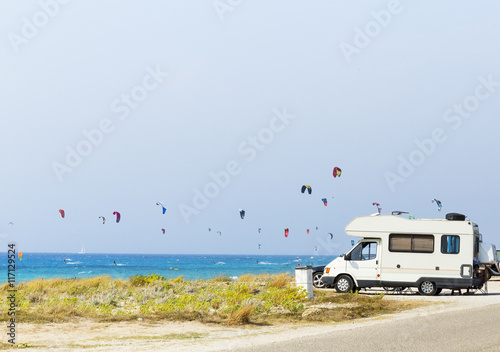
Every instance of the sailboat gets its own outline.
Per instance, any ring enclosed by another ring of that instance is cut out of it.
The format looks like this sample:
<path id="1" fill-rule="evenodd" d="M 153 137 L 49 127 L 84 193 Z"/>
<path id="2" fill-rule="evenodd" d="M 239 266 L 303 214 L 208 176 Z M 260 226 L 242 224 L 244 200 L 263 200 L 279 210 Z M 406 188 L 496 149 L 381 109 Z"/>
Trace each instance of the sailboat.
<path id="1" fill-rule="evenodd" d="M 77 253 L 80 254 L 85 254 L 85 248 L 83 244 L 82 243 L 82 247 L 81 250 Z"/>

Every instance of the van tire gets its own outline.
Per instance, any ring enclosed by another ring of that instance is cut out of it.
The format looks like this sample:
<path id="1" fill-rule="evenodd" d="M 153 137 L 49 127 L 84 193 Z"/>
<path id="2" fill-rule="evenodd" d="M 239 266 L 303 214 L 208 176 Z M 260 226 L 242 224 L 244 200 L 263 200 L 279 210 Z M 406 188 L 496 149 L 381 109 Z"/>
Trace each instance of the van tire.
<path id="1" fill-rule="evenodd" d="M 338 293 L 349 293 L 353 291 L 354 290 L 354 286 L 353 281 L 350 277 L 346 275 L 341 275 L 338 279 L 335 284 L 335 288 Z"/>
<path id="2" fill-rule="evenodd" d="M 324 288 L 327 286 L 321 281 L 323 274 L 323 272 L 318 272 L 320 271 L 313 273 L 313 286 L 317 288 Z"/>
<path id="3" fill-rule="evenodd" d="M 422 295 L 428 296 L 432 296 L 437 294 L 438 290 L 435 283 L 430 281 L 424 281 L 419 284 L 418 289 L 419 293 Z"/>

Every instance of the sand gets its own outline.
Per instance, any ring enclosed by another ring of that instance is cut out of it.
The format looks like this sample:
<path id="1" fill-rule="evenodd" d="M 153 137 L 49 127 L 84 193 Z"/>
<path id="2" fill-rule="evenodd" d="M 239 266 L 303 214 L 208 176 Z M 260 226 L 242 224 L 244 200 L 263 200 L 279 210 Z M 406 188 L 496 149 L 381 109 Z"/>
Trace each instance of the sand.
<path id="1" fill-rule="evenodd" d="M 325 324 L 312 323 L 296 325 L 257 326 L 251 325 L 240 327 L 228 327 L 216 325 L 206 325 L 194 322 L 164 322 L 154 323 L 143 321 L 112 323 L 98 323 L 86 320 L 71 323 L 51 324 L 29 324 L 20 322 L 17 326 L 17 342 L 30 344 L 37 347 L 37 351 L 183 351 L 211 351 L 234 350 L 270 346 L 295 339 L 319 336 L 338 331 L 361 329 L 365 327 L 397 321 L 403 321 L 417 317 L 422 317 L 462 310 L 472 310 L 500 304 L 500 281 L 489 281 L 487 286 L 488 294 L 477 292 L 473 295 L 450 295 L 450 290 L 445 290 L 439 296 L 427 297 L 414 294 L 397 294 L 387 295 L 385 299 L 426 301 L 434 304 L 400 313 L 359 320 L 352 322 Z M 374 292 L 366 292 L 365 294 L 374 294 Z M 465 313 L 463 319 L 468 319 Z"/>

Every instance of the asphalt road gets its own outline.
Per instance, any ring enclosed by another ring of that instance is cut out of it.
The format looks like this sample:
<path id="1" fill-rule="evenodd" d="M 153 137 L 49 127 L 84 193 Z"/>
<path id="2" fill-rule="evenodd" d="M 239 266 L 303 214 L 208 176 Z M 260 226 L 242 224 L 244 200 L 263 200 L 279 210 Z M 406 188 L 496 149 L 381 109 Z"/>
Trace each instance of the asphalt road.
<path id="1" fill-rule="evenodd" d="M 437 351 L 441 352 L 450 351 L 500 351 L 500 303 L 486 307 L 445 312 L 401 320 L 387 321 L 382 324 L 363 326 L 354 329 L 330 332 L 329 334 L 299 338 L 252 347 L 231 349 L 240 352 L 305 352 L 312 351 L 316 352 L 347 351 Z"/>

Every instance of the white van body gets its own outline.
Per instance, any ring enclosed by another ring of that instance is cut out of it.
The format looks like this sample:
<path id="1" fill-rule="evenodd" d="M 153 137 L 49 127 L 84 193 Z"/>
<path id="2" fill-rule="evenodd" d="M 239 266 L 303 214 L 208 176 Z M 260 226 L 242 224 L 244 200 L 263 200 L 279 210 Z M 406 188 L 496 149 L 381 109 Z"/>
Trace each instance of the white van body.
<path id="1" fill-rule="evenodd" d="M 393 215 L 386 216 L 365 216 L 356 218 L 344 229 L 348 235 L 362 238 L 346 254 L 337 258 L 326 266 L 322 281 L 328 286 L 334 286 L 340 292 L 350 292 L 357 288 L 372 287 L 418 287 L 421 294 L 432 295 L 437 294 L 444 288 L 480 288 L 489 278 L 488 270 L 479 259 L 479 253 L 482 242 L 478 226 L 470 221 L 460 220 L 424 219 L 408 219 Z"/>

